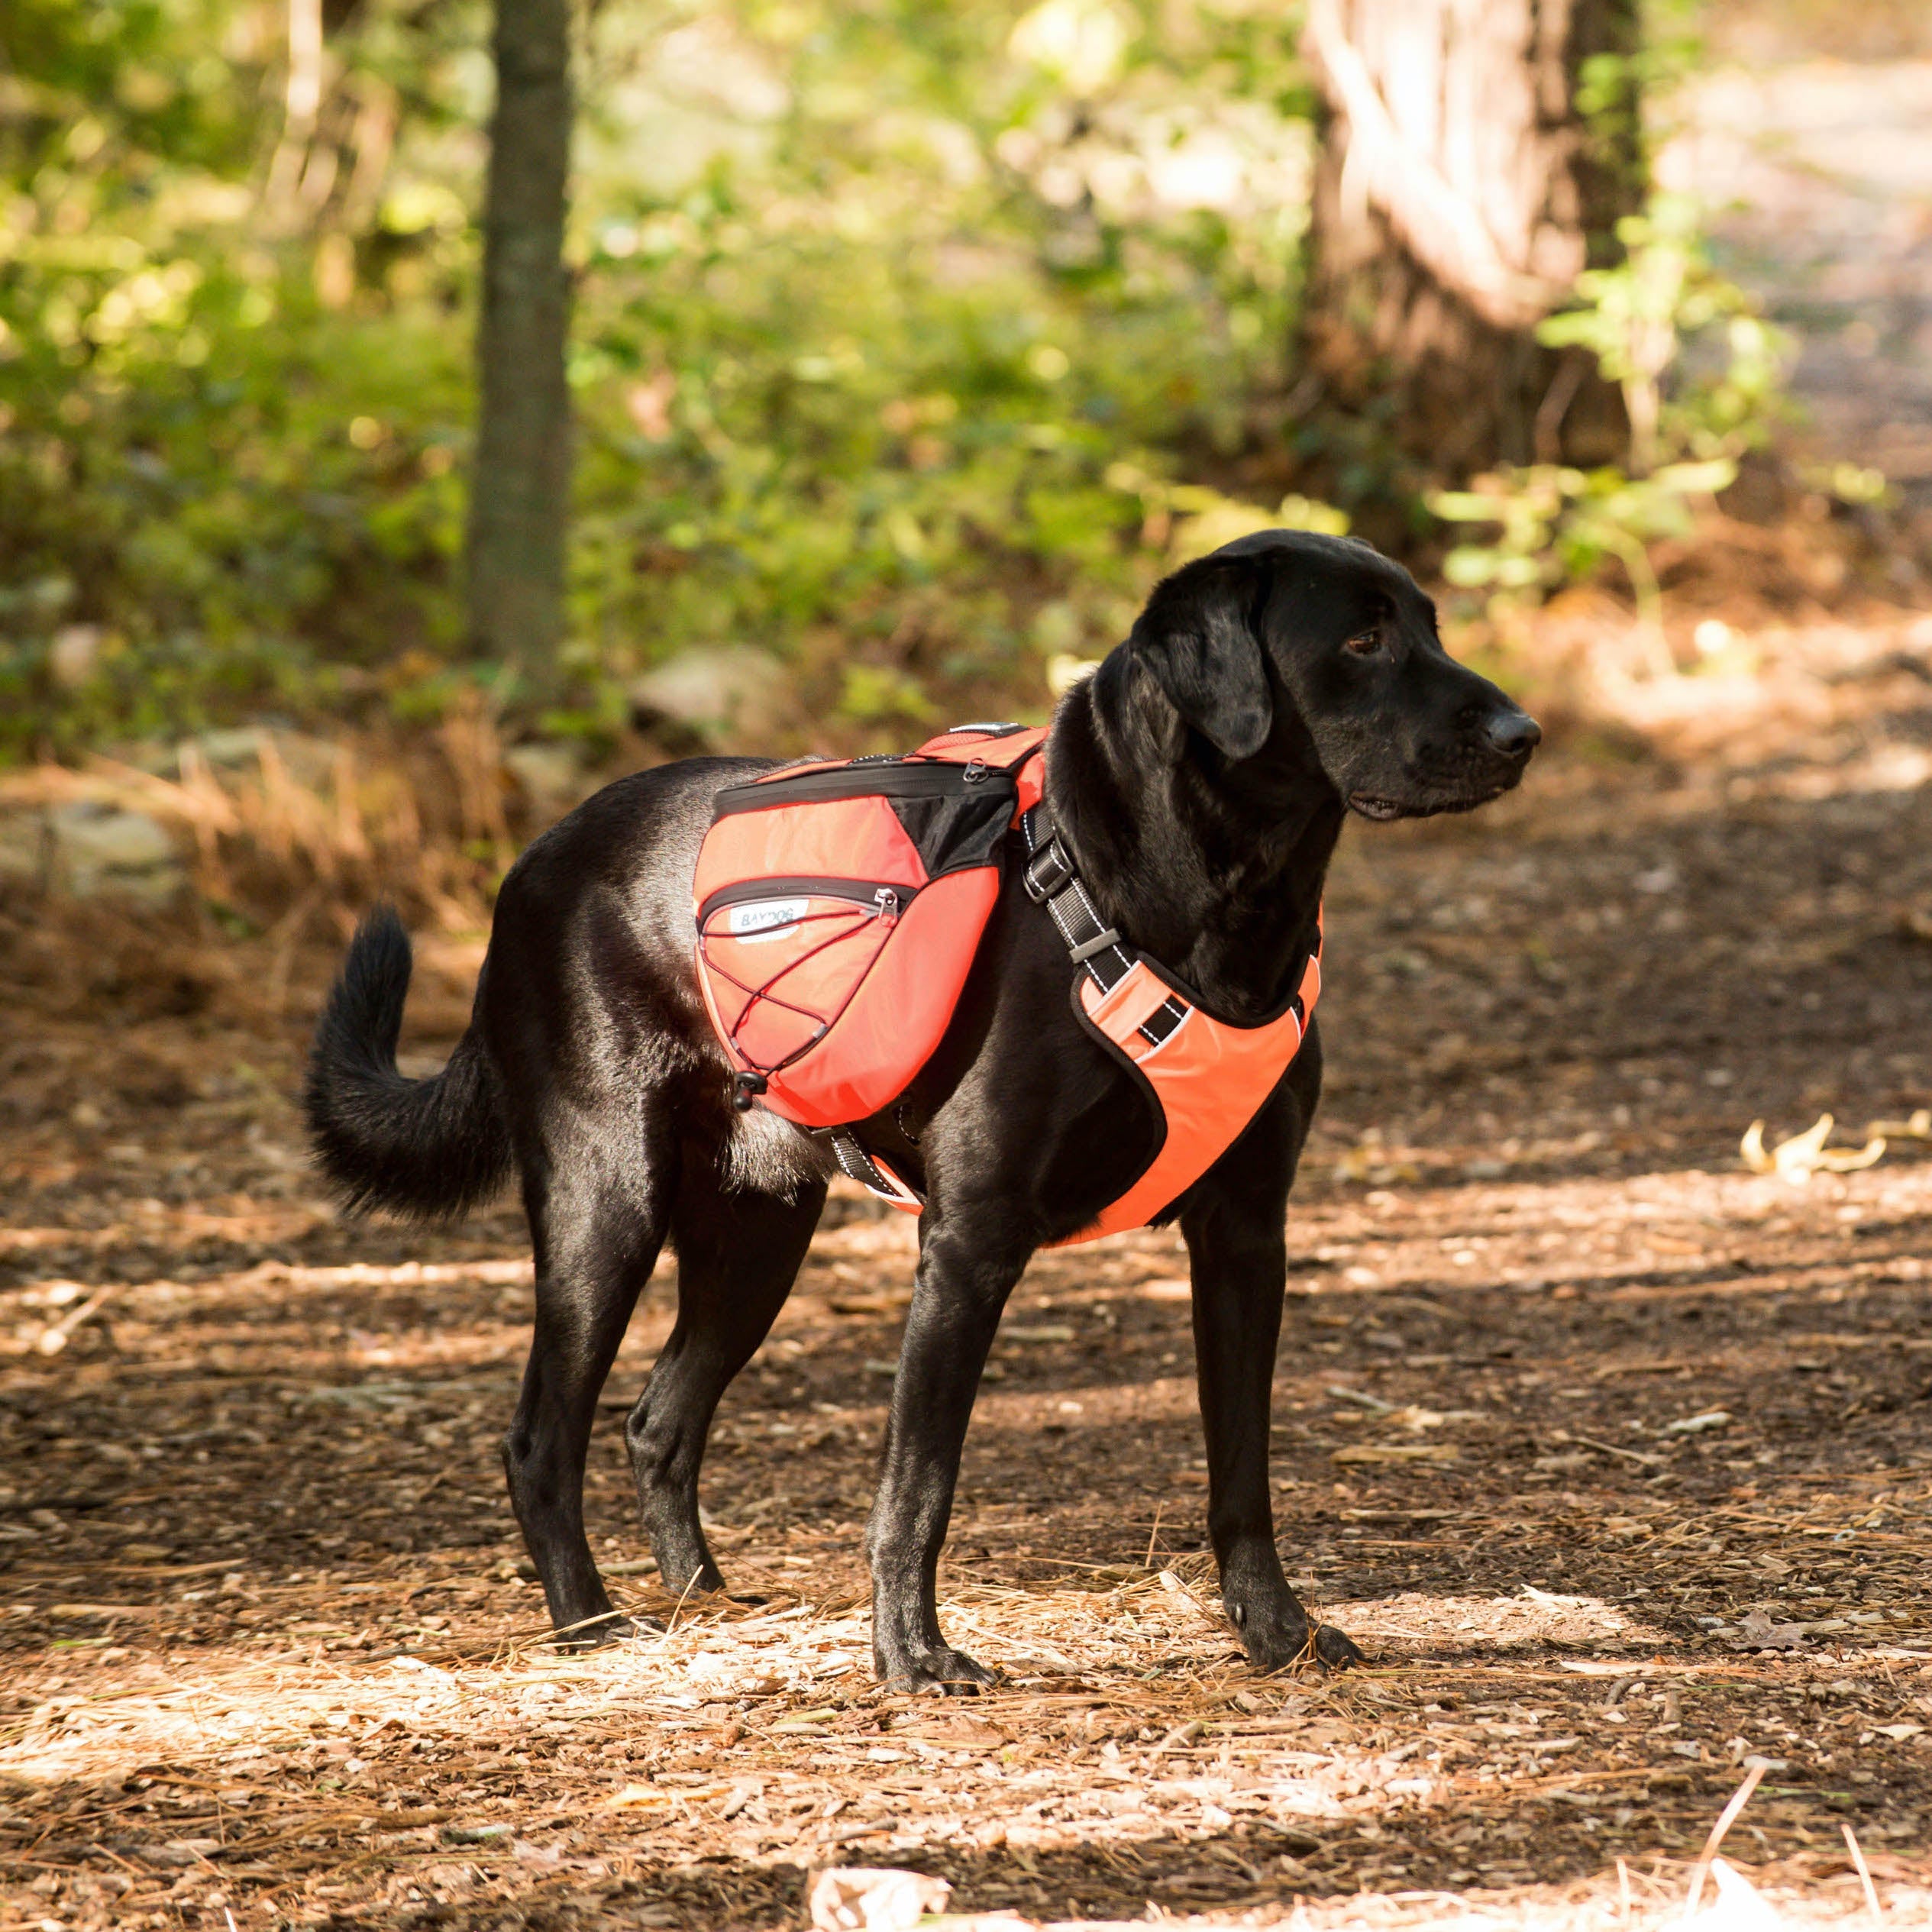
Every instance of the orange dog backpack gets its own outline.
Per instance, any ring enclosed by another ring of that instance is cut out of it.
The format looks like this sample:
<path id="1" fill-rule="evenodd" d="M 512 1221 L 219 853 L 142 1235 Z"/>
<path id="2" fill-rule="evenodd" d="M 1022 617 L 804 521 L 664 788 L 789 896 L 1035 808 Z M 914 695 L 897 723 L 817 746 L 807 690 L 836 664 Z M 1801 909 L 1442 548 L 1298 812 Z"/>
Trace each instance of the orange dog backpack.
<path id="1" fill-rule="evenodd" d="M 865 1119 L 899 1097 L 937 1046 L 955 1006 L 1000 886 L 1003 843 L 1020 813 L 1039 800 L 1045 731 L 993 724 L 956 727 L 905 756 L 793 764 L 719 792 L 694 880 L 699 983 L 715 1029 L 735 1064 L 735 1103 L 747 1109 L 754 1100 L 800 1126 L 823 1130 Z"/>
<path id="2" fill-rule="evenodd" d="M 1026 893 L 1050 915 L 1075 968 L 1073 1007 L 1084 1028 L 1128 1073 L 1159 1127 L 1154 1155 L 1124 1192 L 1071 1242 L 1145 1225 L 1157 1218 L 1220 1159 L 1267 1100 L 1299 1050 L 1321 987 L 1319 944 L 1281 1009 L 1254 1026 L 1235 1026 L 1205 1012 L 1194 993 L 1103 922 L 1042 803 L 1045 731 L 988 724 L 956 727 L 906 755 L 787 765 L 719 793 L 694 879 L 699 984 L 714 1029 L 734 1065 L 735 1105 L 762 1104 L 800 1126 L 826 1132 L 842 1169 L 894 1204 L 917 1213 L 922 1199 L 852 1131 L 899 1097 L 937 1047 L 956 1006 L 999 889 L 1006 835 L 1016 825 L 1025 835 Z"/>

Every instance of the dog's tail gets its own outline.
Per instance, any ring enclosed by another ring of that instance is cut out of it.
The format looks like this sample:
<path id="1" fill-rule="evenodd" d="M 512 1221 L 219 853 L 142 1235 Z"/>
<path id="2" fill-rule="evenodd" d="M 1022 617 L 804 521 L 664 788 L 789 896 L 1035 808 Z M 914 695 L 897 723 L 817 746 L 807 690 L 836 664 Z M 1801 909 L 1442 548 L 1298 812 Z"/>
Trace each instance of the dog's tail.
<path id="1" fill-rule="evenodd" d="M 473 1025 L 441 1073 L 425 1079 L 409 1079 L 397 1071 L 396 1052 L 412 967 L 411 942 L 393 908 L 381 905 L 360 925 L 319 1021 L 307 1069 L 302 1100 L 315 1158 L 353 1212 L 380 1207 L 422 1220 L 455 1216 L 495 1194 L 512 1173 L 513 1155 L 501 1085 Z"/>

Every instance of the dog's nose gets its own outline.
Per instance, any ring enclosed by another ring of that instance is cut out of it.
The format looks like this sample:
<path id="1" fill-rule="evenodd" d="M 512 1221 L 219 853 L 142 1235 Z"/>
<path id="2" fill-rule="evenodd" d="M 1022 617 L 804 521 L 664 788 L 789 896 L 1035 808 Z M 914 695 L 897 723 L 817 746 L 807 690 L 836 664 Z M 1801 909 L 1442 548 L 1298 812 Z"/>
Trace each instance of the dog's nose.
<path id="1" fill-rule="evenodd" d="M 1485 722 L 1485 734 L 1493 748 L 1500 754 L 1512 758 L 1526 758 L 1542 739 L 1541 729 L 1534 719 L 1518 708 L 1512 707 L 1492 714 Z"/>

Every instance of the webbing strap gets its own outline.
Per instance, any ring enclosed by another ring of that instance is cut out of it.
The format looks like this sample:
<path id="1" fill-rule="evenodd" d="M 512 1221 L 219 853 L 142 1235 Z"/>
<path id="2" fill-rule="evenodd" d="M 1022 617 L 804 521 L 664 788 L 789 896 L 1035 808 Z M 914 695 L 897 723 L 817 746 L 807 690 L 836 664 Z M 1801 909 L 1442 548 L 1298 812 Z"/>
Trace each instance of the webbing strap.
<path id="1" fill-rule="evenodd" d="M 874 1161 L 850 1126 L 840 1126 L 822 1130 L 842 1172 L 876 1195 L 896 1203 L 922 1205 L 924 1197 Z"/>
<path id="2" fill-rule="evenodd" d="M 1090 976 L 1103 995 L 1120 983 L 1135 963 L 1118 929 L 1104 923 L 1078 875 L 1070 854 L 1042 807 L 1036 806 L 1023 816 L 1020 825 L 1029 853 L 1023 880 L 1029 898 L 1047 908 L 1074 964 Z M 1171 993 L 1136 1030 L 1152 1045 L 1158 1045 L 1174 1032 L 1190 1010 L 1185 1002 Z"/>
<path id="3" fill-rule="evenodd" d="M 1035 806 L 1023 816 L 1020 826 L 1029 852 L 1023 880 L 1029 897 L 1046 907 L 1074 962 L 1088 973 L 1103 993 L 1112 990 L 1132 968 L 1133 962 L 1117 929 L 1104 922 L 1078 876 L 1071 856 L 1043 807 Z"/>

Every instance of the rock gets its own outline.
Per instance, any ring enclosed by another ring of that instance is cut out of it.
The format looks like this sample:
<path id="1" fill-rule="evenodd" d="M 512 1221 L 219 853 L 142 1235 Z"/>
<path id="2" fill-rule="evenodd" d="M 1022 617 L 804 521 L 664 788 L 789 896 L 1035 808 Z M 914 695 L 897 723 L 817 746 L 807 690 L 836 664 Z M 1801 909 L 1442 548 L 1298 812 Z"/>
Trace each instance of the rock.
<path id="1" fill-rule="evenodd" d="M 788 670 L 770 654 L 749 647 L 725 646 L 686 651 L 632 682 L 628 693 L 634 718 L 641 729 L 669 722 L 698 736 L 706 743 L 722 746 L 765 736 L 782 724 L 792 708 L 793 685 Z"/>
<path id="2" fill-rule="evenodd" d="M 511 1828 L 508 1824 L 495 1823 L 473 1825 L 447 1824 L 442 1827 L 441 1835 L 446 1843 L 455 1844 L 486 1844 L 506 1840 L 511 1837 Z"/>
<path id="3" fill-rule="evenodd" d="M 502 764 L 532 806 L 541 811 L 560 813 L 580 802 L 592 789 L 580 747 L 571 741 L 528 743 L 512 747 L 503 754 Z"/>
<path id="4" fill-rule="evenodd" d="M 9 813 L 0 816 L 0 880 L 13 880 L 44 890 L 47 884 L 50 861 L 50 845 L 46 814 L 38 809 Z"/>
<path id="5" fill-rule="evenodd" d="M 55 683 L 65 690 L 75 690 L 88 682 L 97 668 L 105 632 L 97 625 L 78 623 L 63 626 L 53 636 L 49 653 L 49 667 Z"/>
<path id="6" fill-rule="evenodd" d="M 147 813 L 97 801 L 77 801 L 54 807 L 45 815 L 47 859 L 43 877 L 49 887 L 78 898 L 114 897 L 152 906 L 169 903 L 186 887 L 187 874 L 173 836 L 160 822 Z"/>
<path id="7" fill-rule="evenodd" d="M 157 768 L 170 777 L 184 777 L 193 754 L 215 772 L 259 770 L 265 750 L 270 750 L 293 781 L 311 791 L 320 791 L 333 781 L 338 748 L 329 740 L 283 728 L 252 725 L 208 730 L 193 735 L 158 761 Z"/>

